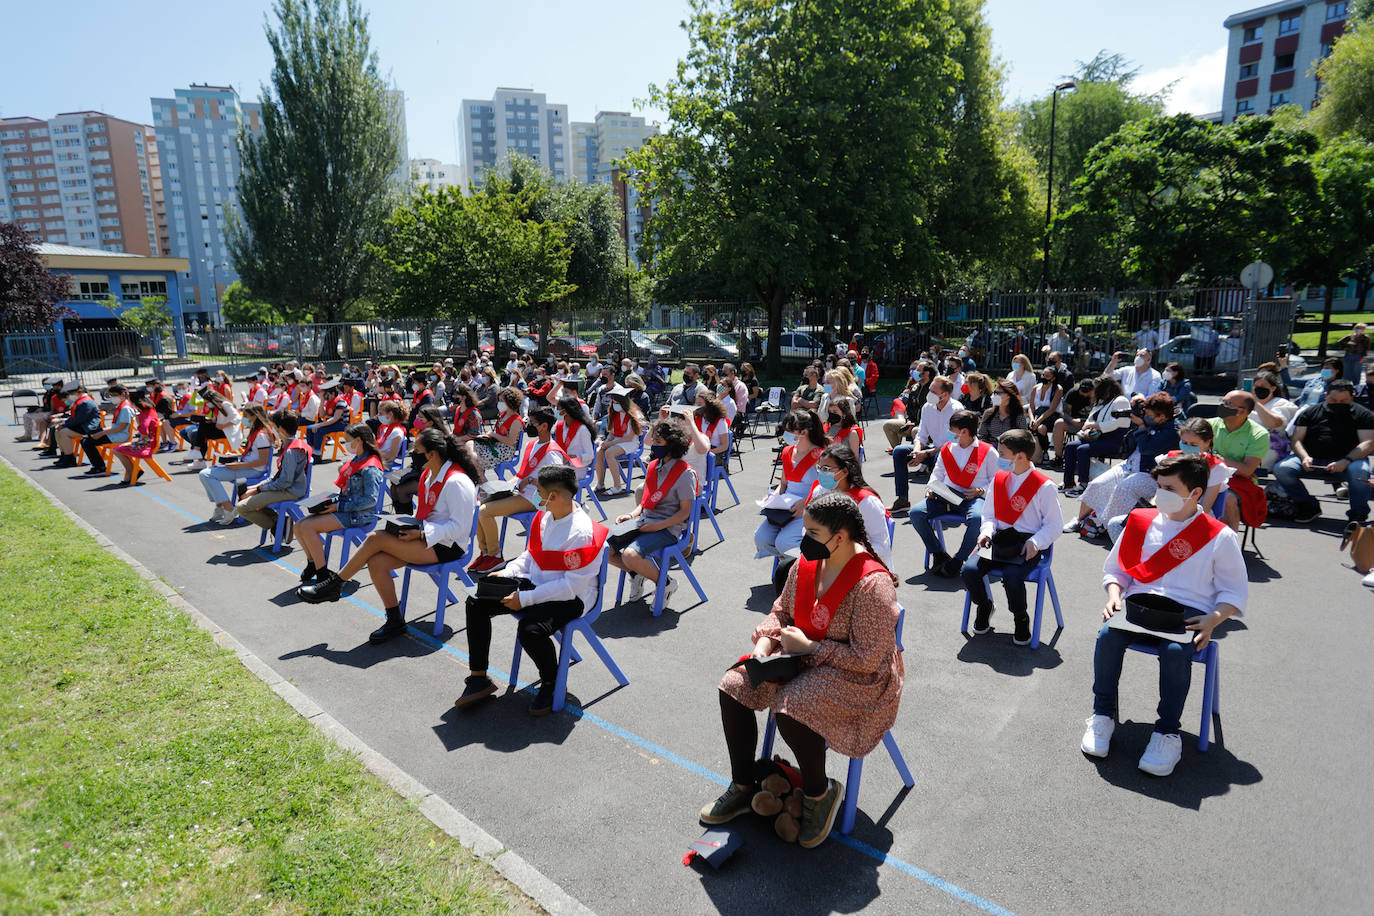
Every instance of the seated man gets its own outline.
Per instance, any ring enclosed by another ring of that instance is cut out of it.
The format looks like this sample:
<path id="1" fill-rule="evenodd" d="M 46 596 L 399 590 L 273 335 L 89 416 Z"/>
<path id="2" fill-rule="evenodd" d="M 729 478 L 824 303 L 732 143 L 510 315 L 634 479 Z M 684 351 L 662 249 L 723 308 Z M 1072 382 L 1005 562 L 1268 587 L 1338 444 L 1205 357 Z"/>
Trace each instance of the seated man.
<path id="1" fill-rule="evenodd" d="M 791 409 L 808 409 L 818 412 L 823 393 L 820 387 L 818 370 L 813 366 L 807 366 L 804 370 L 804 381 L 793 393 L 791 401 Z"/>
<path id="2" fill-rule="evenodd" d="M 100 445 L 117 445 L 129 442 L 132 424 L 138 412 L 129 402 L 127 388 L 116 383 L 107 389 L 109 397 L 116 405 L 109 425 L 105 428 L 94 432 L 81 439 L 81 446 L 90 463 L 90 469 L 86 472 L 91 475 L 103 475 L 106 471 L 105 462 L 99 451 Z"/>
<path id="3" fill-rule="evenodd" d="M 962 409 L 962 405 L 953 395 L 955 389 L 951 379 L 938 375 L 931 383 L 926 398 L 926 404 L 921 407 L 920 420 L 915 433 L 915 445 L 897 445 L 892 452 L 896 498 L 889 508 L 891 513 L 909 510 L 909 468 L 931 467 L 941 447 L 952 438 L 950 422 L 955 412 Z"/>
<path id="4" fill-rule="evenodd" d="M 472 575 L 492 572 L 506 565 L 501 553 L 500 534 L 497 519 L 508 516 L 534 512 L 538 498 L 537 475 L 539 470 L 548 465 L 565 465 L 569 463 L 568 457 L 551 437 L 556 415 L 552 407 L 541 403 L 530 408 L 525 426 L 525 442 L 520 463 L 516 469 L 516 487 L 513 493 L 481 503 L 477 535 L 479 555 L 468 568 Z"/>
<path id="5" fill-rule="evenodd" d="M 1094 655 L 1093 714 L 1087 721 L 1080 749 L 1092 757 L 1107 757 L 1118 714 L 1118 685 L 1126 650 L 1131 643 L 1148 642 L 1159 648 L 1160 698 L 1153 733 L 1138 768 L 1155 776 L 1170 776 L 1181 756 L 1180 720 L 1190 684 L 1194 653 L 1206 647 L 1216 626 L 1230 616 L 1243 613 L 1248 587 L 1247 573 L 1236 534 L 1211 517 L 1198 503 L 1207 488 L 1210 467 L 1201 455 L 1179 455 L 1162 459 L 1152 471 L 1159 488 L 1155 496 L 1156 509 L 1133 510 L 1121 537 L 1105 561 L 1103 581 L 1107 598 Z M 1122 627 L 1123 607 L 1138 595 L 1162 596 L 1184 606 L 1181 635 L 1193 630 L 1191 641 L 1181 641 Z"/>
<path id="6" fill-rule="evenodd" d="M 91 435 L 101 430 L 101 413 L 98 405 L 82 384 L 73 380 L 63 387 L 63 394 L 73 402 L 65 415 L 58 414 L 53 418 L 62 417 L 62 422 L 51 431 L 52 443 L 62 452 L 55 467 L 66 468 L 75 467 L 75 443 L 78 437 Z"/>
<path id="7" fill-rule="evenodd" d="M 322 384 L 321 391 L 323 406 L 319 409 L 317 419 L 305 426 L 305 438 L 311 449 L 316 462 L 323 460 L 323 447 L 326 436 L 330 433 L 344 431 L 350 421 L 351 407 L 349 400 L 350 391 L 344 389 L 338 380 L 331 380 Z"/>
<path id="8" fill-rule="evenodd" d="M 497 691 L 487 674 L 493 616 L 519 611 L 517 640 L 534 662 L 540 674 L 540 689 L 528 712 L 535 717 L 551 712 L 559 661 L 552 636 L 595 604 L 602 556 L 609 531 L 593 521 L 575 501 L 579 487 L 577 473 L 568 465 L 545 465 L 537 473 L 537 488 L 542 510 L 531 522 L 526 550 L 506 567 L 502 576 L 487 576 L 482 582 L 520 586 L 503 597 L 467 597 L 466 612 L 470 672 L 461 695 L 453 705 L 464 709 Z"/>
<path id="9" fill-rule="evenodd" d="M 1299 475 L 1323 472 L 1343 479 L 1348 487 L 1350 506 L 1346 516 L 1352 521 L 1363 523 L 1369 518 L 1370 474 L 1368 458 L 1374 451 L 1374 412 L 1354 402 L 1354 386 L 1348 379 L 1334 379 L 1327 384 L 1325 403 L 1304 409 L 1297 417 L 1290 441 L 1292 454 L 1275 465 L 1274 472 L 1279 483 L 1295 504 L 1295 521 L 1310 522 L 1321 515 L 1316 499 L 1310 496 Z"/>
<path id="10" fill-rule="evenodd" d="M 1062 520 L 1055 484 L 1032 465 L 1037 442 L 1028 430 L 1012 429 L 998 437 L 998 449 L 1001 459 L 1012 462 L 1010 470 L 998 470 L 994 476 L 992 498 L 984 500 L 980 536 L 977 543 L 980 548 L 996 547 L 993 551 L 1003 553 L 1004 559 L 992 559 L 973 554 L 962 566 L 962 577 L 976 610 L 973 633 L 981 636 L 989 632 L 993 604 L 982 577 L 993 568 L 1000 571 L 1014 625 L 1013 644 L 1028 645 L 1031 640 L 1025 581 L 1042 551 L 1050 547 L 1061 533 Z M 1017 542 L 1021 542 L 1020 550 L 1013 550 Z"/>
<path id="11" fill-rule="evenodd" d="M 954 505 L 928 490 L 925 502 L 910 509 L 910 520 L 932 558 L 931 570 L 940 577 L 954 577 L 971 554 L 980 532 L 985 491 L 991 484 L 998 467 L 997 450 L 988 443 L 979 441 L 976 436 L 980 420 L 974 412 L 961 410 L 952 415 L 950 426 L 955 438 L 941 446 L 939 457 L 934 464 L 930 480 L 942 482 L 966 497 L 960 505 Z M 953 557 L 942 547 L 932 525 L 931 519 L 951 514 L 962 514 L 965 532 L 960 545 Z"/>
<path id="12" fill-rule="evenodd" d="M 1269 432 L 1251 417 L 1256 404 L 1253 394 L 1234 389 L 1224 397 L 1218 408 L 1218 416 L 1210 420 L 1214 433 L 1213 449 L 1235 472 L 1230 480 L 1223 519 L 1233 530 L 1238 530 L 1242 520 L 1253 527 L 1262 524 L 1267 516 L 1267 502 L 1263 489 L 1254 483 L 1254 474 L 1270 447 Z"/>

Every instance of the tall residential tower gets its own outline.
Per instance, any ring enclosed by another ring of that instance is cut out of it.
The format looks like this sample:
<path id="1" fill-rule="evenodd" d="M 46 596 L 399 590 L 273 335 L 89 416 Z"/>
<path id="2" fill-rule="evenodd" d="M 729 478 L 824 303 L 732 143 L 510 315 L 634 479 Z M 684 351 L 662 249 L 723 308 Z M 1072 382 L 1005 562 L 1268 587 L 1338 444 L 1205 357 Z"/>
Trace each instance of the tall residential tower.
<path id="1" fill-rule="evenodd" d="M 1288 0 L 1236 13 L 1225 20 L 1224 25 L 1230 32 L 1223 93 L 1222 123 L 1231 123 L 1238 117 L 1249 114 L 1263 114 L 1289 104 L 1299 105 L 1304 111 L 1312 110 L 1321 86 L 1312 71 L 1312 65 L 1329 54 L 1335 41 L 1345 30 L 1349 3 L 1345 0 Z"/>
<path id="2" fill-rule="evenodd" d="M 572 141 L 566 105 L 548 103 L 545 94 L 525 89 L 498 88 L 491 100 L 462 100 L 461 128 L 463 144 L 463 182 L 465 186 L 482 184 L 486 173 L 511 152 L 517 152 L 545 165 L 558 180 L 572 177 Z"/>

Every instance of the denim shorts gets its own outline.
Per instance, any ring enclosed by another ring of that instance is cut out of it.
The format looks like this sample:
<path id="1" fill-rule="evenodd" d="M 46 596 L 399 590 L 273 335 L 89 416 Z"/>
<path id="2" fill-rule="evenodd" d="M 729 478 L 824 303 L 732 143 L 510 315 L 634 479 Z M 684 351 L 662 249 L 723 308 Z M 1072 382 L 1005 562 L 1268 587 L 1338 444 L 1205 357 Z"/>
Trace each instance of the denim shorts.
<path id="1" fill-rule="evenodd" d="M 641 533 L 623 549 L 632 549 L 642 557 L 651 557 L 661 550 L 676 543 L 678 539 L 677 535 L 668 530 L 658 530 L 653 532 Z"/>

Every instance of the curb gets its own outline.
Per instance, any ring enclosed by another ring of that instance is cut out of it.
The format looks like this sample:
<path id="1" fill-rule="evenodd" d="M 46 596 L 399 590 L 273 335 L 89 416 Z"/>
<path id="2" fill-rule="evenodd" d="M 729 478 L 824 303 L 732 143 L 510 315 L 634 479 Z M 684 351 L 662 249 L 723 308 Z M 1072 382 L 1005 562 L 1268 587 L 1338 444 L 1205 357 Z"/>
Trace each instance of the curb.
<path id="1" fill-rule="evenodd" d="M 594 912 L 435 793 L 370 746 L 262 660 L 141 563 L 73 511 L 47 489 L 1 454 L 0 462 L 30 484 L 42 496 L 82 530 L 92 536 L 100 547 L 130 568 L 225 649 L 233 653 L 242 664 L 334 744 L 356 756 L 363 765 L 407 801 L 415 802 L 420 813 L 486 863 L 552 916 L 594 916 Z"/>

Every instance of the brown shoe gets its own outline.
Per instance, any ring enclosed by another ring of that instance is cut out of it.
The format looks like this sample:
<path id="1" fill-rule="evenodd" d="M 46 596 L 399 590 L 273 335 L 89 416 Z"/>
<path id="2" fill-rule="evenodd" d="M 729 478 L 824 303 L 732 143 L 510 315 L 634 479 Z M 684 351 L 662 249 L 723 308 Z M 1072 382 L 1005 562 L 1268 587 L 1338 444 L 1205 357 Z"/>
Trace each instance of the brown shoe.
<path id="1" fill-rule="evenodd" d="M 461 696 L 454 701 L 454 707 L 461 709 L 466 708 L 475 704 L 495 693 L 497 689 L 495 684 L 486 676 L 470 676 L 465 679 L 465 687 Z"/>

